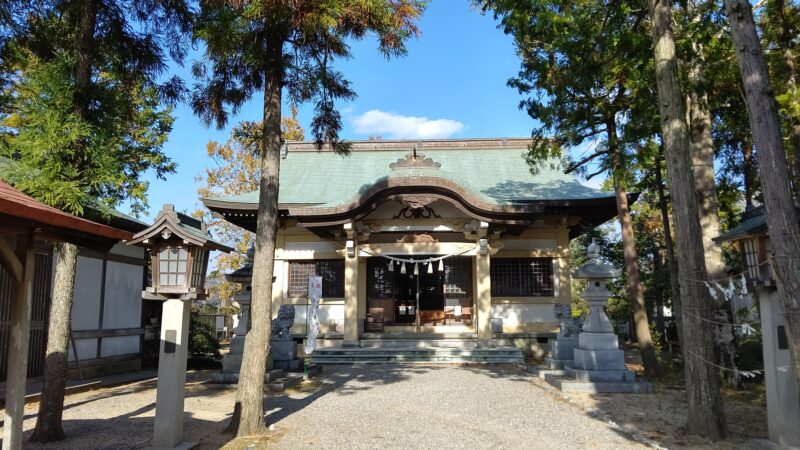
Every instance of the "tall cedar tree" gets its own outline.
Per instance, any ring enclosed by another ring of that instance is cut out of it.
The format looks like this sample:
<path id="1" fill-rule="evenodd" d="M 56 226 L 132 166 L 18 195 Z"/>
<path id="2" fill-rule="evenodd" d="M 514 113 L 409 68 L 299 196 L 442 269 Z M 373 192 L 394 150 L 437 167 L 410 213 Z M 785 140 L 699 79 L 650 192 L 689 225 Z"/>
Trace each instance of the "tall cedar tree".
<path id="1" fill-rule="evenodd" d="M 726 0 L 725 4 L 744 88 L 753 141 L 756 147 L 764 203 L 772 248 L 772 258 L 771 265 L 776 278 L 782 310 L 787 326 L 792 367 L 800 385 L 800 298 L 797 294 L 800 290 L 800 225 L 792 193 L 788 166 L 784 149 L 777 103 L 772 89 L 766 62 L 757 31 L 749 2 L 740 0 Z"/>
<path id="2" fill-rule="evenodd" d="M 194 72 L 198 80 L 192 98 L 193 108 L 206 124 L 214 123 L 219 127 L 225 126 L 230 110 L 234 113 L 259 90 L 264 90 L 260 167 L 261 173 L 251 310 L 252 327 L 246 340 L 231 428 L 240 437 L 264 432 L 263 389 L 269 343 L 274 255 L 279 214 L 278 205 L 280 150 L 283 140 L 280 126 L 283 88 L 294 104 L 314 101 L 316 113 L 311 126 L 312 135 L 319 149 L 326 144 L 339 153 L 348 154 L 349 146 L 339 138 L 342 119 L 335 106 L 336 99 L 351 99 L 356 96 L 348 81 L 332 67 L 334 60 L 351 56 L 347 41 L 362 39 L 369 33 L 376 33 L 380 50 L 386 57 L 406 54 L 405 40 L 419 33 L 415 23 L 424 9 L 425 2 L 413 0 L 291 0 L 229 1 L 205 0 L 200 2 L 201 10 L 195 30 L 195 39 L 205 43 L 205 59 L 195 65 Z"/>
<path id="3" fill-rule="evenodd" d="M 260 171 L 258 146 L 263 125 L 259 122 L 244 121 L 234 128 L 229 139 L 224 143 L 209 141 L 206 147 L 208 156 L 215 161 L 216 166 L 205 169 L 206 174 L 204 178 L 198 177 L 198 181 L 204 181 L 205 185 L 198 189 L 198 196 L 202 198 L 243 194 L 257 190 L 260 178 Z M 228 254 L 221 254 L 217 257 L 214 271 L 209 276 L 218 276 L 218 283 L 209 289 L 214 291 L 223 302 L 231 298 L 241 290 L 241 283 L 230 283 L 219 275 L 241 268 L 246 260 L 245 255 L 254 241 L 253 233 L 212 215 L 204 208 L 199 208 L 192 214 L 210 225 L 209 229 L 218 241 L 235 248 L 235 252 Z M 282 135 L 286 141 L 304 141 L 304 131 L 297 119 L 297 107 L 291 106 L 291 115 L 282 118 Z"/>
<path id="4" fill-rule="evenodd" d="M 780 114 L 784 124 L 784 135 L 788 137 L 787 153 L 791 155 L 791 164 L 789 170 L 795 198 L 800 198 L 800 92 L 798 84 L 800 66 L 797 37 L 800 33 L 800 6 L 795 2 L 783 0 L 766 0 L 763 12 L 758 18 L 761 31 L 765 54 L 772 78 L 773 89 L 775 90 Z"/>
<path id="5" fill-rule="evenodd" d="M 174 171 L 174 164 L 160 151 L 173 122 L 170 111 L 162 106 L 177 100 L 183 86 L 176 77 L 160 84 L 155 81 L 166 69 L 167 54 L 178 62 L 184 57 L 191 12 L 186 2 L 154 0 L 121 1 L 103 0 L 38 1 L 24 16 L 26 32 L 13 34 L 10 39 L 19 80 L 11 86 L 13 105 L 4 120 L 9 143 L 4 176 L 22 190 L 47 203 L 73 213 L 86 215 L 130 199 L 136 212 L 146 207 L 146 182 L 140 179 L 145 171 L 154 170 L 159 177 Z M 67 370 L 67 344 L 78 249 L 74 244 L 57 244 L 58 253 L 50 314 L 44 384 L 37 422 L 30 440 L 44 442 L 64 439 L 61 421 Z"/>
<path id="6" fill-rule="evenodd" d="M 723 439 L 727 434 L 727 427 L 717 373 L 713 365 L 714 357 L 711 329 L 709 325 L 710 299 L 701 282 L 707 279 L 694 178 L 692 166 L 689 137 L 684 115 L 683 96 L 678 79 L 678 67 L 674 39 L 671 27 L 671 8 L 669 2 L 662 0 L 649 0 L 649 4 L 659 106 L 667 172 L 673 204 L 673 218 L 676 236 L 682 317 L 682 348 L 688 407 L 687 430 L 689 434 L 705 436 L 714 440 Z"/>
<path id="7" fill-rule="evenodd" d="M 527 158 L 533 171 L 549 156 L 561 157 L 562 147 L 577 147 L 595 140 L 602 141 L 596 149 L 567 164 L 566 170 L 586 169 L 588 163 L 597 162 L 600 170 L 588 176 L 609 171 L 613 180 L 623 244 L 627 289 L 632 305 L 637 338 L 646 374 L 651 377 L 657 374 L 658 363 L 649 327 L 627 190 L 631 177 L 628 172 L 628 157 L 625 153 L 627 135 L 622 132 L 623 124 L 634 106 L 635 98 L 630 93 L 632 80 L 640 78 L 647 67 L 646 56 L 650 46 L 644 27 L 645 10 L 626 0 L 609 3 L 597 1 L 575 3 L 567 0 L 528 2 L 513 0 L 489 0 L 480 2 L 485 11 L 491 9 L 500 18 L 504 32 L 513 35 L 522 61 L 522 68 L 518 76 L 508 83 L 522 93 L 533 95 L 521 103 L 531 117 L 541 122 L 544 126 L 534 132 L 534 140 Z"/>

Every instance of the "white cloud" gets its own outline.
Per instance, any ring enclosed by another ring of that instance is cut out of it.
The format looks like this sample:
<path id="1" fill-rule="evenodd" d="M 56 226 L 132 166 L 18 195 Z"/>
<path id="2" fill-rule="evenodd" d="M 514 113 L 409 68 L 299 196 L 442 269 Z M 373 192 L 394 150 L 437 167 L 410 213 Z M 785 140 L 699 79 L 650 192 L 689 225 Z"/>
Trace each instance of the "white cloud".
<path id="1" fill-rule="evenodd" d="M 458 132 L 464 128 L 464 124 L 458 121 L 447 119 L 440 119 L 432 120 L 425 117 L 406 116 L 374 109 L 352 118 L 356 133 L 368 135 L 379 135 L 385 138 L 447 138 Z"/>

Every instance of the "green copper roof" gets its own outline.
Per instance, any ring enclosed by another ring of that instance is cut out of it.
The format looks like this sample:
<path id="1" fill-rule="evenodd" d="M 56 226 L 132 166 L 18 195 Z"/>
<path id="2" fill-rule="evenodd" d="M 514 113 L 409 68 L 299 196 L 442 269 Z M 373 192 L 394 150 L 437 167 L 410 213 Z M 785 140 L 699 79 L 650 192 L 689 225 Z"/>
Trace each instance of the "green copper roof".
<path id="1" fill-rule="evenodd" d="M 511 205 L 525 202 L 551 200 L 585 200 L 612 197 L 612 193 L 600 191 L 583 185 L 572 175 L 564 174 L 555 160 L 550 161 L 535 175 L 531 174 L 523 156 L 526 141 L 517 139 L 511 147 L 504 141 L 495 148 L 486 148 L 486 141 L 481 140 L 482 148 L 476 148 L 475 141 L 467 141 L 460 149 L 456 144 L 463 141 L 433 141 L 433 145 L 446 148 L 425 148 L 432 143 L 425 141 L 417 151 L 418 155 L 431 160 L 416 167 L 399 167 L 413 149 L 414 141 L 407 141 L 403 149 L 401 143 L 378 143 L 375 149 L 364 148 L 370 144 L 361 142 L 349 156 L 341 156 L 329 151 L 309 151 L 309 147 L 299 147 L 294 152 L 292 144 L 281 164 L 279 203 L 283 204 L 304 205 L 315 207 L 333 207 L 351 203 L 373 186 L 392 178 L 411 177 L 436 177 L 455 183 L 481 201 L 497 205 Z M 258 191 L 234 196 L 209 199 L 234 203 L 254 204 L 258 202 Z M 389 165 L 399 163 L 394 169 Z"/>

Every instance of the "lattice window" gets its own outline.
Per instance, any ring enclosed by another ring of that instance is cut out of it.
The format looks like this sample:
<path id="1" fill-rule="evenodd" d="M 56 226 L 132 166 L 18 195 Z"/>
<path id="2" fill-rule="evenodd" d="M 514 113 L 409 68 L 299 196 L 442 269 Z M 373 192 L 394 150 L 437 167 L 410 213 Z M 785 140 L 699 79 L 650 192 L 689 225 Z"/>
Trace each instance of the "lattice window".
<path id="1" fill-rule="evenodd" d="M 388 264 L 395 264 L 383 258 L 369 258 L 367 264 L 369 276 L 368 277 L 368 297 L 372 299 L 389 299 L 394 298 L 394 272 L 388 272 Z M 394 270 L 399 270 L 396 266 Z"/>
<path id="2" fill-rule="evenodd" d="M 472 285 L 472 263 L 471 258 L 465 257 L 455 257 L 453 258 L 448 258 L 444 260 L 444 276 L 443 291 L 445 295 L 452 296 L 467 296 L 470 294 Z"/>
<path id="3" fill-rule="evenodd" d="M 510 258 L 506 259 L 499 258 L 490 260 L 491 292 L 493 296 L 555 296 L 555 283 L 552 258 Z"/>
<path id="4" fill-rule="evenodd" d="M 316 261 L 293 261 L 289 263 L 289 276 L 288 295 L 291 297 L 306 297 L 308 294 L 308 276 L 319 276 L 323 277 L 322 290 L 323 297 L 330 298 L 344 297 L 344 260 L 318 260 Z"/>
<path id="5" fill-rule="evenodd" d="M 178 246 L 173 247 L 171 246 L 161 250 L 158 257 L 159 263 L 159 285 L 164 286 L 185 286 L 186 282 L 186 268 L 188 257 L 188 253 L 185 248 Z"/>
<path id="6" fill-rule="evenodd" d="M 197 287 L 201 287 L 203 281 L 204 273 L 204 269 L 203 264 L 206 257 L 206 249 L 199 248 L 195 248 L 193 252 L 192 277 L 192 281 L 191 286 Z"/>
<path id="7" fill-rule="evenodd" d="M 758 242 L 756 238 L 751 239 L 746 239 L 741 242 L 743 242 L 745 262 L 748 276 L 751 280 L 759 280 L 759 265 Z"/>

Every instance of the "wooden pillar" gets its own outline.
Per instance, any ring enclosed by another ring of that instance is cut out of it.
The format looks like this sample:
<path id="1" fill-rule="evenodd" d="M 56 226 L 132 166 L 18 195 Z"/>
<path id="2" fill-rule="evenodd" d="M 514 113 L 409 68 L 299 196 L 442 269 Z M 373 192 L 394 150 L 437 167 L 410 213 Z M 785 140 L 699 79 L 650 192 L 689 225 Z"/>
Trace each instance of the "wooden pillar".
<path id="1" fill-rule="evenodd" d="M 11 307 L 11 328 L 9 336 L 9 347 L 8 354 L 4 425 L 2 449 L 22 449 L 24 406 L 28 360 L 32 290 L 35 264 L 35 243 L 33 234 L 30 230 L 28 234 L 18 237 L 16 256 L 23 269 L 21 279 L 17 280 Z"/>
<path id="2" fill-rule="evenodd" d="M 491 325 L 492 312 L 491 303 L 490 274 L 490 257 L 488 253 L 483 255 L 479 252 L 475 258 L 475 283 L 476 289 L 475 296 L 476 300 L 475 302 L 477 317 L 477 323 L 478 345 L 484 347 L 493 346 L 493 341 Z"/>
<path id="3" fill-rule="evenodd" d="M 359 259 L 358 259 L 357 251 L 353 254 L 346 254 L 345 259 L 345 315 L 343 347 L 356 347 L 359 345 L 358 314 Z"/>

